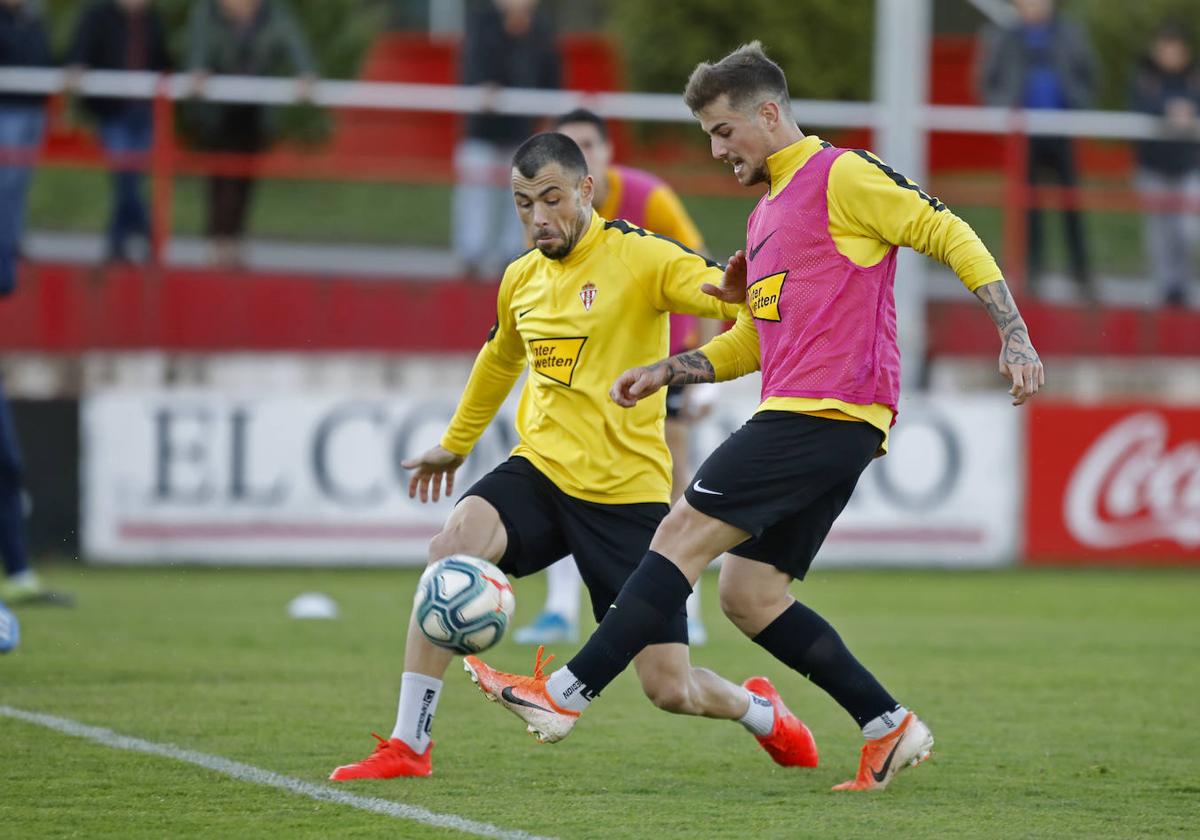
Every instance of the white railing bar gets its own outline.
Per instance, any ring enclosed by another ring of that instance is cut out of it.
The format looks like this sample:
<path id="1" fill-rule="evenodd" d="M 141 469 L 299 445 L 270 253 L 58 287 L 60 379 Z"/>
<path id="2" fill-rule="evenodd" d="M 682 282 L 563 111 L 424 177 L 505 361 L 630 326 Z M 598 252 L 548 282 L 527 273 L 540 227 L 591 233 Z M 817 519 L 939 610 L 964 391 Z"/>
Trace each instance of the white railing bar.
<path id="1" fill-rule="evenodd" d="M 321 80 L 312 85 L 310 101 L 324 107 L 468 114 L 487 109 L 499 114 L 555 115 L 583 105 L 608 118 L 662 122 L 690 122 L 693 118 L 678 94 L 506 89 L 490 96 L 479 87 L 404 83 Z M 1163 121 L 1142 113 L 1107 111 L 1031 111 L 989 107 L 925 105 L 918 118 L 925 130 L 999 135 L 1012 133 L 1133 140 L 1165 138 Z M 151 98 L 165 77 L 168 97 L 179 101 L 196 94 L 193 77 L 186 75 L 163 76 L 139 71 L 88 71 L 79 78 L 79 93 L 100 97 Z M 236 76 L 210 76 L 204 83 L 201 98 L 215 102 L 283 105 L 303 102 L 302 87 L 295 79 Z M 881 112 L 873 103 L 793 99 L 793 111 L 801 126 L 852 128 L 874 128 Z M 0 67 L 0 91 L 50 94 L 64 90 L 67 74 L 61 69 Z"/>

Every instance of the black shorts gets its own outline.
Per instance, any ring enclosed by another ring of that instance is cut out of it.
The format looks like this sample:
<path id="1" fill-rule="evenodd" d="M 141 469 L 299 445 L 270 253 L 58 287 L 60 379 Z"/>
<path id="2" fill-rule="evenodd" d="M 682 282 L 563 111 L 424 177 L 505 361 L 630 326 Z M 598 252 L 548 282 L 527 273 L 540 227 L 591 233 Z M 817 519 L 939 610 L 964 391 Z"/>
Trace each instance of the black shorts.
<path id="1" fill-rule="evenodd" d="M 519 578 L 542 570 L 569 554 L 573 555 L 590 596 L 594 617 L 600 622 L 628 578 L 645 555 L 655 531 L 669 509 L 666 503 L 604 504 L 585 501 L 567 495 L 523 457 L 511 457 L 475 483 L 463 496 L 477 496 L 489 502 L 498 511 L 507 533 L 507 550 L 498 565 L 505 573 Z M 686 611 L 682 606 L 677 615 L 651 643 L 687 643 Z"/>
<path id="2" fill-rule="evenodd" d="M 753 416 L 707 458 L 684 493 L 689 504 L 700 512 L 753 534 L 752 538 L 732 549 L 730 553 L 769 564 L 796 578 L 803 578 L 832 525 L 846 505 L 861 474 L 874 457 L 882 440 L 882 432 L 867 423 L 824 418 L 784 411 L 763 411 Z"/>
<path id="3" fill-rule="evenodd" d="M 685 403 L 685 394 L 683 385 L 670 385 L 667 387 L 666 402 L 666 417 L 673 419 L 680 417 L 684 409 Z"/>

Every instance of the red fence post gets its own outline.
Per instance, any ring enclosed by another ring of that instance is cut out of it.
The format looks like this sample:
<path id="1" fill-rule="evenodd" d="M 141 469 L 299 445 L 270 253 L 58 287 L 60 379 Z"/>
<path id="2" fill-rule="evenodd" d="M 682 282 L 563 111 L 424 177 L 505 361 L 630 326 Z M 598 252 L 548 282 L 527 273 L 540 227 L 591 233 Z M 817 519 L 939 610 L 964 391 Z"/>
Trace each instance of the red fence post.
<path id="1" fill-rule="evenodd" d="M 1019 113 L 1014 111 L 1010 116 L 1009 131 L 1006 137 L 1005 149 L 1003 227 L 1004 271 L 1007 281 L 1015 294 L 1019 295 L 1024 292 L 1027 279 L 1028 230 L 1027 215 L 1032 199 L 1028 178 L 1028 137 L 1025 132 L 1025 122 Z"/>
<path id="2" fill-rule="evenodd" d="M 157 85 L 153 102 L 153 136 L 151 156 L 152 188 L 151 231 L 151 262 L 160 267 L 164 262 L 171 229 L 173 192 L 174 134 L 173 103 L 169 94 L 169 76 L 163 75 Z"/>

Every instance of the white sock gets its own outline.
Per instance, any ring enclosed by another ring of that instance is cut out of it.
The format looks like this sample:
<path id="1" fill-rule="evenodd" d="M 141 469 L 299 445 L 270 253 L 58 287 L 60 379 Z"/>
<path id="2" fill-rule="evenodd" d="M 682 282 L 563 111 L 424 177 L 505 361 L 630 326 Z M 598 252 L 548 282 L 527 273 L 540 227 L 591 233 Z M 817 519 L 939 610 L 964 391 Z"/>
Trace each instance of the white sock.
<path id="1" fill-rule="evenodd" d="M 430 743 L 433 720 L 444 681 L 423 674 L 412 672 L 405 672 L 402 676 L 397 721 L 391 737 L 403 741 L 419 755 L 424 753 Z"/>
<path id="2" fill-rule="evenodd" d="M 592 700 L 586 694 L 584 685 L 568 668 L 563 667 L 553 672 L 547 680 L 546 689 L 552 701 L 562 709 L 579 712 L 584 711 Z"/>
<path id="3" fill-rule="evenodd" d="M 749 705 L 747 711 L 738 721 L 750 732 L 761 737 L 765 737 L 771 734 L 774 728 L 775 720 L 775 713 L 774 708 L 770 701 L 759 695 L 748 691 L 749 699 Z"/>
<path id="4" fill-rule="evenodd" d="M 686 611 L 689 619 L 698 622 L 702 621 L 700 590 L 700 579 L 697 580 L 693 587 L 691 592 L 686 601 Z"/>
<path id="5" fill-rule="evenodd" d="M 886 712 L 870 721 L 863 727 L 862 732 L 865 739 L 874 740 L 885 736 L 899 727 L 908 714 L 908 710 L 902 706 L 897 706 L 895 710 Z"/>
<path id="6" fill-rule="evenodd" d="M 550 566 L 547 570 L 547 594 L 544 610 L 562 615 L 572 626 L 578 624 L 580 608 L 582 580 L 573 556 L 568 556 Z"/>

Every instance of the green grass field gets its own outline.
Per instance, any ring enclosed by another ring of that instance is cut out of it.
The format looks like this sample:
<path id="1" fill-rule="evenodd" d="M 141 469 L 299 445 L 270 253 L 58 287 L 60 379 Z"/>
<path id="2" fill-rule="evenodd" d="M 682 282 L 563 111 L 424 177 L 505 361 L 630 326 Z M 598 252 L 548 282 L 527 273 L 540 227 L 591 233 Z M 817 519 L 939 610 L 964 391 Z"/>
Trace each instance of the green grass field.
<path id="1" fill-rule="evenodd" d="M 806 601 L 827 615 L 894 693 L 928 720 L 938 740 L 933 761 L 902 776 L 882 795 L 831 794 L 829 787 L 854 773 L 860 737 L 851 720 L 824 695 L 736 634 L 716 611 L 716 580 L 706 577 L 704 593 L 712 642 L 694 652 L 694 660 L 738 680 L 758 672 L 770 675 L 819 739 L 823 765 L 812 771 L 778 769 L 737 724 L 673 717 L 652 709 L 628 673 L 604 694 L 566 743 L 538 746 L 511 715 L 484 701 L 455 662 L 437 715 L 434 775 L 431 779 L 354 783 L 340 788 L 542 835 L 601 838 L 745 837 L 1200 837 L 1200 741 L 1194 720 L 1200 688 L 1200 575 L 1180 573 L 1067 573 L 818 572 L 802 588 Z M 79 597 L 77 609 L 25 608 L 21 649 L 0 660 L 0 705 L 56 715 L 127 735 L 232 759 L 320 784 L 333 766 L 368 753 L 372 728 L 386 735 L 393 723 L 405 618 L 417 577 L 413 571 L 322 571 L 110 570 L 68 566 L 50 570 L 49 580 Z M 121 751 L 0 715 L 0 837 L 447 837 L 463 835 L 251 784 L 166 758 Z M 306 590 L 326 591 L 340 602 L 343 618 L 334 622 L 297 622 L 284 617 L 285 602 Z M 505 641 L 487 658 L 503 668 L 529 670 L 533 652 Z M 518 621 L 540 606 L 542 582 L 518 581 Z"/>

